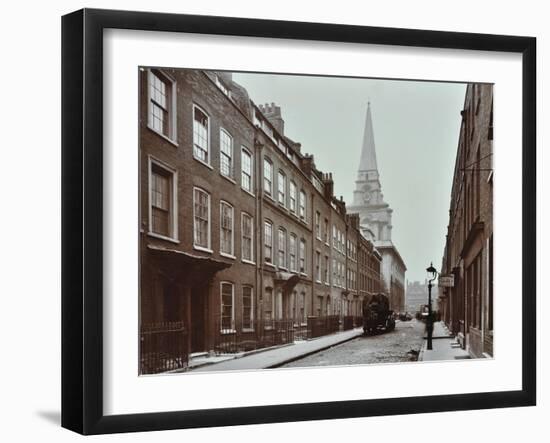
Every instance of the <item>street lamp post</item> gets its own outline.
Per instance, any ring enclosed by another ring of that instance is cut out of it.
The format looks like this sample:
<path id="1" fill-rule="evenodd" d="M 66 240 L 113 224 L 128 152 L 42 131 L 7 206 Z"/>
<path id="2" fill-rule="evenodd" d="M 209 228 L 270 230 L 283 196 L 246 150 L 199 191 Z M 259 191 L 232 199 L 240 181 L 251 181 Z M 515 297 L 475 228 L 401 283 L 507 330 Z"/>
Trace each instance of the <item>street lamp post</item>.
<path id="1" fill-rule="evenodd" d="M 433 266 L 432 262 L 426 270 L 428 274 L 428 308 L 427 331 L 427 350 L 432 350 L 433 327 L 434 327 L 433 323 L 432 308 L 432 300 L 431 295 L 432 283 L 437 277 L 437 270 Z"/>

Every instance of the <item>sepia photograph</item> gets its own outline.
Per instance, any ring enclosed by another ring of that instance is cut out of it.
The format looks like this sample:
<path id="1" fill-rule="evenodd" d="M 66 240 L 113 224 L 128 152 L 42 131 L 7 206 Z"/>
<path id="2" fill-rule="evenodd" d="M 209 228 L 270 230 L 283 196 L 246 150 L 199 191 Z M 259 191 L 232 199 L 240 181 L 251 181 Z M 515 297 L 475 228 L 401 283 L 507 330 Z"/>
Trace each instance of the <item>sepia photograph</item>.
<path id="1" fill-rule="evenodd" d="M 139 375 L 184 374 L 351 365 L 396 364 L 493 358 L 493 85 L 489 83 L 443 82 L 403 79 L 300 75 L 289 73 L 236 72 L 145 66 L 139 68 Z"/>

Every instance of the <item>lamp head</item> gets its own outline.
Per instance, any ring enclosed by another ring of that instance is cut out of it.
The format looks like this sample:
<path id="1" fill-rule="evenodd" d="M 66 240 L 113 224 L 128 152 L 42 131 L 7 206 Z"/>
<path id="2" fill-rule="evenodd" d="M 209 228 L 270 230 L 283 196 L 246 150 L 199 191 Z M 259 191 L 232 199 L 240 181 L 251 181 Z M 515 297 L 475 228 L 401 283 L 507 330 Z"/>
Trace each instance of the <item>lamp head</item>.
<path id="1" fill-rule="evenodd" d="M 429 267 L 426 270 L 428 277 L 429 280 L 433 280 L 436 278 L 437 274 L 437 270 L 434 268 L 432 262 Z"/>

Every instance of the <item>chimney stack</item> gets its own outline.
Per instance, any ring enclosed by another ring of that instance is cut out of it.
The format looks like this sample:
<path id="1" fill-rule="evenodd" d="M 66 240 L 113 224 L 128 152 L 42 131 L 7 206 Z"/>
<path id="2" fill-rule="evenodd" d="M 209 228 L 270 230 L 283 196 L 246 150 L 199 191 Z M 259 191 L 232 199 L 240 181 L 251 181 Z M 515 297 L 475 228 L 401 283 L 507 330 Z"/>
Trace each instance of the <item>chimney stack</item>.
<path id="1" fill-rule="evenodd" d="M 334 184 L 332 176 L 332 173 L 324 173 L 323 176 L 323 180 L 325 191 L 325 197 L 329 199 L 333 197 L 334 188 Z"/>
<path id="2" fill-rule="evenodd" d="M 232 83 L 232 72 L 224 71 L 217 71 L 217 74 L 229 87 Z"/>
<path id="3" fill-rule="evenodd" d="M 281 114 L 281 107 L 277 106 L 272 102 L 271 104 L 267 103 L 263 105 L 258 106 L 261 111 L 268 120 L 275 128 L 281 135 L 284 135 L 284 121 Z"/>
<path id="4" fill-rule="evenodd" d="M 303 157 L 302 156 L 301 163 L 302 169 L 307 176 L 311 177 L 313 170 L 315 169 L 314 156 L 306 153 Z"/>
<path id="5" fill-rule="evenodd" d="M 352 228 L 359 230 L 360 228 L 360 223 L 359 214 L 355 213 L 351 214 L 346 215 L 349 217 L 349 222 Z"/>

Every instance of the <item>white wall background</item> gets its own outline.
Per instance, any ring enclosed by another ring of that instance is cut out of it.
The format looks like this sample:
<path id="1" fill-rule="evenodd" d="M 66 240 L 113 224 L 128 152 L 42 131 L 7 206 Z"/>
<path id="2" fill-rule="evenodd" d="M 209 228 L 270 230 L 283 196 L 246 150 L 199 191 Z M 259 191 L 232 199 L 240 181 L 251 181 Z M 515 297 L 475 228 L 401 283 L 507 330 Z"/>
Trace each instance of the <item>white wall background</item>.
<path id="1" fill-rule="evenodd" d="M 0 45 L 2 54 L 0 123 L 2 131 L 1 143 L 0 200 L 2 204 L 0 262 L 0 437 L 4 441 L 72 441 L 84 438 L 59 427 L 60 403 L 60 51 L 60 16 L 83 6 L 90 7 L 236 16 L 365 25 L 537 36 L 538 40 L 538 101 L 539 195 L 549 195 L 548 180 L 542 180 L 544 122 L 550 120 L 548 92 L 543 89 L 542 78 L 550 75 L 550 37 L 543 2 L 528 0 L 521 2 L 484 2 L 465 0 L 459 3 L 428 1 L 357 2 L 342 0 L 328 4 L 282 0 L 276 2 L 204 0 L 196 3 L 159 0 L 153 3 L 138 0 L 88 1 L 55 1 L 49 2 L 7 2 L 3 7 Z M 426 432 L 431 438 L 448 442 L 479 441 L 483 438 L 499 441 L 520 440 L 546 434 L 546 418 L 550 412 L 550 392 L 543 374 L 548 371 L 549 353 L 546 343 L 550 336 L 541 314 L 539 318 L 539 407 L 528 408 L 354 419 L 120 435 L 96 437 L 95 441 L 121 440 L 142 442 L 181 439 L 240 441 L 316 440 L 321 441 L 387 439 L 403 438 L 411 442 L 426 441 Z M 539 228 L 539 276 L 543 273 L 548 262 L 548 234 Z M 549 312 L 550 304 L 543 296 L 550 286 L 539 277 L 539 313 Z M 539 196 L 539 227 L 548 222 L 549 205 Z"/>

